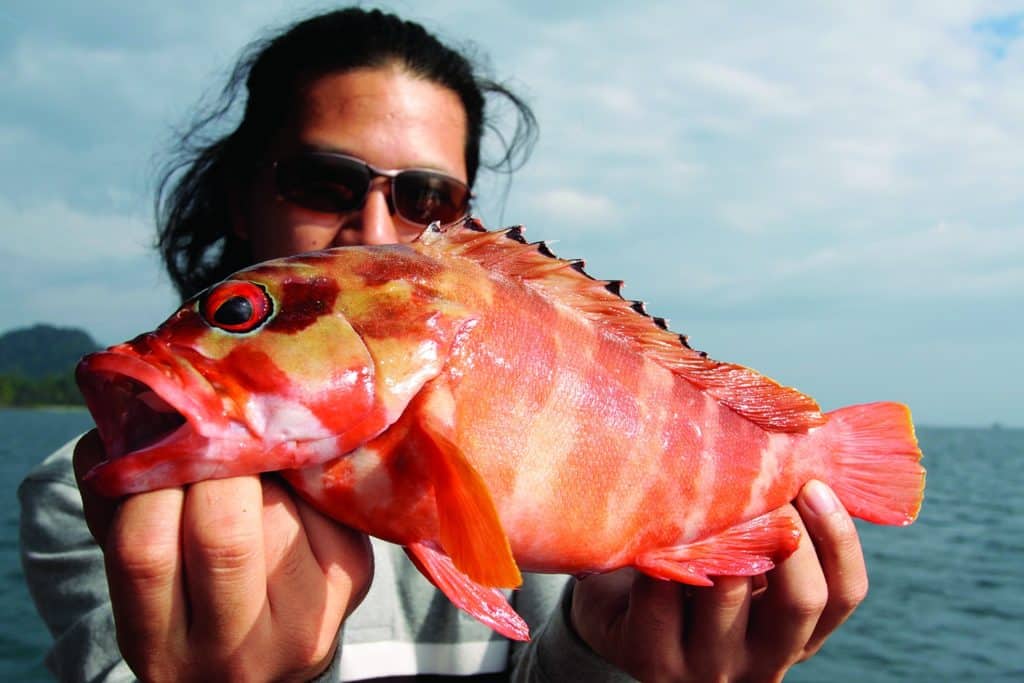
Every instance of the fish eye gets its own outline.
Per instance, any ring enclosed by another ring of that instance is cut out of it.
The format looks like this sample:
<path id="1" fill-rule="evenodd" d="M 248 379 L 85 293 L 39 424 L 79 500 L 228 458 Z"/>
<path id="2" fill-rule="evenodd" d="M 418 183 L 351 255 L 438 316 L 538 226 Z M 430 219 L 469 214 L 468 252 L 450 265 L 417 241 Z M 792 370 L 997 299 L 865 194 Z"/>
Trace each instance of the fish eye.
<path id="1" fill-rule="evenodd" d="M 253 331 L 269 319 L 273 313 L 273 301 L 263 286 L 252 282 L 244 281 L 227 281 L 213 287 L 200 301 L 200 312 L 204 320 L 211 326 L 233 333 L 243 333 Z"/>

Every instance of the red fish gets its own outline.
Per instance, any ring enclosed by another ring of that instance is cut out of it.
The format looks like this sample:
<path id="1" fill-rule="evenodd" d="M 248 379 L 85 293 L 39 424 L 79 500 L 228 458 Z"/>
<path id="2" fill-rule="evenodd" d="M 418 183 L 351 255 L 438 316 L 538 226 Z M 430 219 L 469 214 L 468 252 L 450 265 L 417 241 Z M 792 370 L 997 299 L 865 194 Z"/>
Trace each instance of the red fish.
<path id="1" fill-rule="evenodd" d="M 796 548 L 799 531 L 778 511 L 813 477 L 829 483 L 850 513 L 875 523 L 904 525 L 915 519 L 923 496 L 924 474 L 909 411 L 898 403 L 873 403 L 822 413 L 813 399 L 742 366 L 712 360 L 618 293 L 620 283 L 591 279 L 578 262 L 557 259 L 541 244 L 525 244 L 518 228 L 490 233 L 474 220 L 443 228 L 431 226 L 412 244 L 340 248 L 267 262 L 240 272 L 186 303 L 157 330 L 83 359 L 76 374 L 108 456 L 88 474 L 88 483 L 111 497 L 211 478 L 275 471 L 322 511 L 345 524 L 404 547 L 414 564 L 458 606 L 508 637 L 526 640 L 529 631 L 498 589 L 520 585 L 520 570 L 581 575 L 630 567 L 662 579 L 708 586 L 715 575 L 753 575 L 767 571 Z"/>

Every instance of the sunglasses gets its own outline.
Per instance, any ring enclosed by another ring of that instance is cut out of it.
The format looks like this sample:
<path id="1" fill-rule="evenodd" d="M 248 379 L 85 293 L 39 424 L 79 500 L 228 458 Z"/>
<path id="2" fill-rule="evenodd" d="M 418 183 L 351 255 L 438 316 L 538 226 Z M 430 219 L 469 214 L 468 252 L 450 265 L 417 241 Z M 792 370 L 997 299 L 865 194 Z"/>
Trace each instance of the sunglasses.
<path id="1" fill-rule="evenodd" d="M 466 184 L 453 177 L 440 172 L 427 169 L 386 170 L 377 168 L 357 158 L 338 153 L 311 151 L 274 162 L 276 188 L 281 197 L 301 207 L 325 213 L 341 213 L 361 208 L 366 200 L 372 181 L 379 176 L 390 179 L 389 208 L 408 222 L 426 226 L 435 221 L 450 223 L 464 217 L 468 212 L 472 193 Z"/>

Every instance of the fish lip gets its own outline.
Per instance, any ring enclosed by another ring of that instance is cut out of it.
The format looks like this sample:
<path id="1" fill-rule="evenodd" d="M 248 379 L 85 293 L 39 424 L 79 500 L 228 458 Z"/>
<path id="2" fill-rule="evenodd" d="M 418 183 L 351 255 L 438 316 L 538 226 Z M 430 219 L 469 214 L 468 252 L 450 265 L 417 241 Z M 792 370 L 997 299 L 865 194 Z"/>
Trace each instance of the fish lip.
<path id="1" fill-rule="evenodd" d="M 126 416 L 110 414 L 111 392 L 115 390 L 114 384 L 122 378 L 148 389 L 158 398 L 176 411 L 200 434 L 209 435 L 218 428 L 223 428 L 224 418 L 210 412 L 211 397 L 216 402 L 216 397 L 210 387 L 196 387 L 190 392 L 182 388 L 180 378 L 171 370 L 165 370 L 141 358 L 119 351 L 109 350 L 87 355 L 76 367 L 76 381 L 97 424 L 106 446 L 113 440 L 104 435 L 105 429 L 112 438 L 110 427 L 121 427 Z M 141 392 L 136 391 L 132 399 L 137 399 Z M 115 419 L 120 424 L 114 425 Z"/>
<path id="2" fill-rule="evenodd" d="M 188 392 L 182 385 L 181 369 L 156 365 L 135 355 L 129 347 L 123 346 L 85 356 L 76 368 L 76 380 L 96 425 L 107 457 L 86 473 L 84 479 L 104 494 L 114 496 L 184 483 L 182 452 L 206 452 L 212 435 L 225 432 L 226 418 L 211 411 L 210 406 L 217 400 L 212 388 L 192 380 Z"/>

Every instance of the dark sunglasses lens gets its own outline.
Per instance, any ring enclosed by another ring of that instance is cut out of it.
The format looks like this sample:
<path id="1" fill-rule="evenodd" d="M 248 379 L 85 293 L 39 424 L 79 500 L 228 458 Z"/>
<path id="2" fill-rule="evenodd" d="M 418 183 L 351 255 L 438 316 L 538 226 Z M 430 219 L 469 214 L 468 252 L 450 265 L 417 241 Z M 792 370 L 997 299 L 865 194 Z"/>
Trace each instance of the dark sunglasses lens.
<path id="1" fill-rule="evenodd" d="M 355 161 L 344 158 L 311 154 L 297 157 L 278 163 L 276 177 L 277 189 L 281 196 L 297 205 L 310 209 L 330 213 L 348 211 L 359 207 L 363 202 L 370 180 L 369 169 Z"/>
<path id="2" fill-rule="evenodd" d="M 398 214 L 410 222 L 425 225 L 435 221 L 450 223 L 464 216 L 468 210 L 470 193 L 468 188 L 454 179 L 439 173 L 434 173 L 429 171 L 407 170 L 398 174 L 394 181 L 394 204 Z"/>

